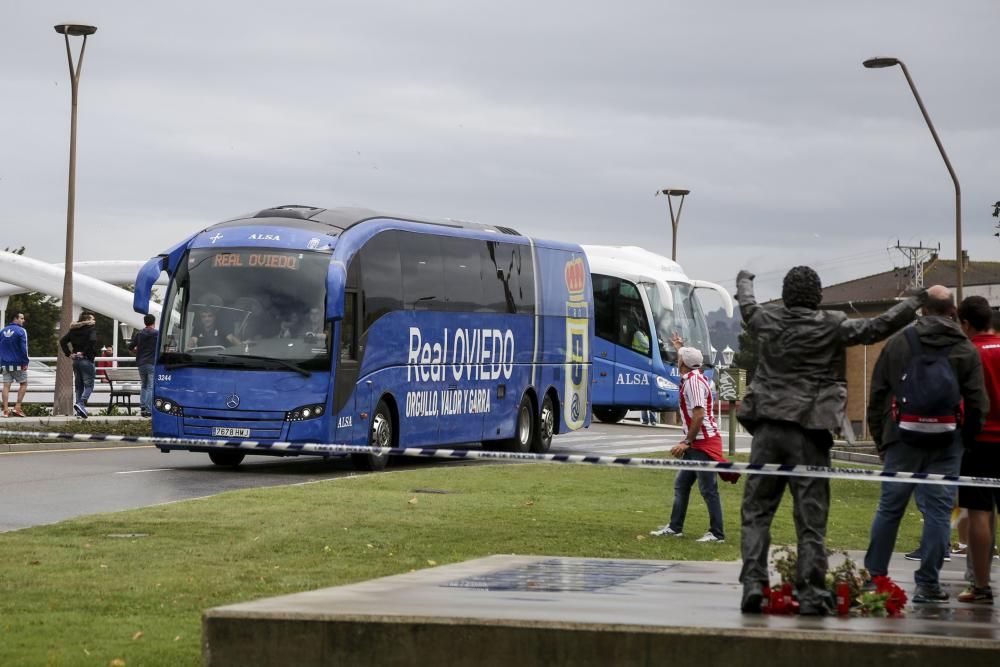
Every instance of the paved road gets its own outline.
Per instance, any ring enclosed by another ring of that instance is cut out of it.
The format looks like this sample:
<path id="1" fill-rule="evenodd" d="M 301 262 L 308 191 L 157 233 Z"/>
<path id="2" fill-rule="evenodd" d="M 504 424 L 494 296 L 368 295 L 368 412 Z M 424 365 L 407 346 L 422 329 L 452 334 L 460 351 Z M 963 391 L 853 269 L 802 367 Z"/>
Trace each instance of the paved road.
<path id="1" fill-rule="evenodd" d="M 311 457 L 275 458 L 250 455 L 236 470 L 212 466 L 206 455 L 184 452 L 162 453 L 152 447 L 118 447 L 34 452 L 0 453 L 0 532 L 51 523 L 82 515 L 136 508 L 211 495 L 230 490 L 312 482 L 357 474 L 347 459 L 324 460 Z M 626 422 L 618 425 L 596 424 L 590 429 L 555 437 L 552 452 L 593 453 L 605 455 L 638 454 L 661 450 L 680 439 L 679 429 L 672 427 L 645 427 L 635 423 Z M 459 462 L 419 461 L 393 467 L 389 470 L 417 466 L 466 464 Z"/>

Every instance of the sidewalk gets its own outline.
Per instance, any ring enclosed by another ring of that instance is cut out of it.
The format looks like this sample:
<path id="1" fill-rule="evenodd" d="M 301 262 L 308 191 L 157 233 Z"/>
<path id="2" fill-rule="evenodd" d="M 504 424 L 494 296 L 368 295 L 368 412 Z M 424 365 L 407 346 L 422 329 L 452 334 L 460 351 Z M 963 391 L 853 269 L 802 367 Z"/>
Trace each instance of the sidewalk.
<path id="1" fill-rule="evenodd" d="M 28 428 L 39 431 L 54 432 L 63 432 L 65 424 L 106 424 L 140 422 L 148 422 L 148 418 L 133 416 L 96 416 L 83 420 L 77 417 L 63 416 L 30 417 L 18 418 L 12 417 L 6 418 L 0 417 L 0 431 L 12 428 L 24 429 Z M 46 442 L 0 444 L 0 453 L 50 451 L 81 449 L 133 447 L 150 446 L 124 442 L 55 440 Z"/>

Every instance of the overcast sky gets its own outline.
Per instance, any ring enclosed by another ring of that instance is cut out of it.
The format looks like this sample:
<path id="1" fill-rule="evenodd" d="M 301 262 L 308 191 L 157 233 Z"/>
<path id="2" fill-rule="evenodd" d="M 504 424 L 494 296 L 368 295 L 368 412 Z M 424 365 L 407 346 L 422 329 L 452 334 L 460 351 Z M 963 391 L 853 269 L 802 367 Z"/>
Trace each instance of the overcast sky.
<path id="1" fill-rule="evenodd" d="M 272 205 L 353 206 L 511 226 L 528 235 L 591 244 L 635 244 L 669 256 L 671 243 L 667 201 L 653 193 L 665 186 L 690 188 L 680 223 L 678 258 L 690 276 L 731 286 L 740 267 L 756 271 L 760 296 L 774 296 L 788 267 L 808 262 L 829 285 L 903 264 L 894 244 L 939 244 L 946 259 L 955 257 L 954 188 L 900 69 L 865 70 L 861 60 L 882 54 L 906 61 L 962 184 L 964 244 L 974 260 L 1000 260 L 991 204 L 1000 198 L 1000 87 L 997 82 L 1000 5 L 994 0 L 940 1 L 740 2 L 540 0 L 360 0 L 226 0 L 149 3 L 130 0 L 1 0 L 0 13 L 0 226 L 3 246 L 26 246 L 29 257 L 61 262 L 64 251 L 70 96 L 64 40 L 51 26 L 64 22 L 91 23 L 100 29 L 86 44 L 79 108 L 76 259 L 145 259 L 213 222 Z"/>

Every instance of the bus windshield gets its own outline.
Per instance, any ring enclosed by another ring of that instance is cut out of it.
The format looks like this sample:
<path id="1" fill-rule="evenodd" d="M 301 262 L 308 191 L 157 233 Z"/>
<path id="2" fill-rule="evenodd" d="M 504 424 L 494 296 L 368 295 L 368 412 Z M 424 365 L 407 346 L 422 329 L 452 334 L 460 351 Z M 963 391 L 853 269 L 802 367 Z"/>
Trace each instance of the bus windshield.
<path id="1" fill-rule="evenodd" d="M 330 368 L 331 348 L 329 323 L 325 319 L 325 284 L 329 254 L 275 249 L 210 249 L 192 249 L 172 281 L 163 310 L 170 314 L 161 343 L 161 362 L 169 366 L 202 366 L 246 368 L 258 370 L 292 370 L 302 373 Z"/>
<path id="2" fill-rule="evenodd" d="M 686 345 L 700 350 L 706 360 L 711 361 L 710 342 L 706 319 L 692 285 L 685 283 L 671 282 L 666 282 L 670 289 L 674 306 L 673 310 L 666 308 L 661 302 L 657 285 L 650 283 L 642 283 L 650 305 L 662 354 L 666 353 L 666 358 L 674 362 L 676 355 L 670 342 L 671 335 L 676 332 Z"/>

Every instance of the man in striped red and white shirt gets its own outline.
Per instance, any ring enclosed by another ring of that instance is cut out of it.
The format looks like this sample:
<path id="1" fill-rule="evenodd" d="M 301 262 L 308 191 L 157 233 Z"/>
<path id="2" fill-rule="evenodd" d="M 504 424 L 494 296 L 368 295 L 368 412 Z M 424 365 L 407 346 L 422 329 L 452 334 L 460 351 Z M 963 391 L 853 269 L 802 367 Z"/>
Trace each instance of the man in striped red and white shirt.
<path id="1" fill-rule="evenodd" d="M 682 346 L 679 338 L 675 337 L 673 342 L 678 351 L 678 365 L 681 373 L 680 406 L 684 439 L 670 450 L 676 458 L 695 461 L 724 461 L 722 453 L 722 441 L 713 412 L 713 399 L 711 385 L 701 371 L 703 360 L 702 352 L 694 348 Z M 674 500 L 669 524 L 650 532 L 654 536 L 682 536 L 691 488 L 696 480 L 709 512 L 709 530 L 696 542 L 723 542 L 725 538 L 722 508 L 719 496 L 715 471 L 682 470 L 677 475 L 674 488 Z"/>

